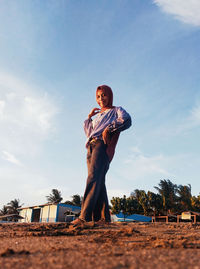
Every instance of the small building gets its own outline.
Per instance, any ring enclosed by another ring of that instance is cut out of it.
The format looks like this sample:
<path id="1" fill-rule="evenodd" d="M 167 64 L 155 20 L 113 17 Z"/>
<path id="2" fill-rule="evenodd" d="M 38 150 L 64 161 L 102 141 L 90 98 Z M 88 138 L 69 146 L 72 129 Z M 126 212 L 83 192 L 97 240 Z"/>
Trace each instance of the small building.
<path id="1" fill-rule="evenodd" d="M 198 212 L 190 211 L 186 211 L 188 212 L 182 212 L 181 215 L 177 215 L 177 221 L 179 224 L 180 220 L 185 221 L 193 221 L 194 224 L 198 221 L 200 220 L 200 213 Z"/>
<path id="2" fill-rule="evenodd" d="M 17 222 L 19 220 L 23 219 L 23 217 L 17 214 L 8 214 L 0 216 L 0 222 Z"/>
<path id="3" fill-rule="evenodd" d="M 111 215 L 111 220 L 114 222 L 118 221 L 123 222 L 121 221 L 132 222 L 149 222 L 153 219 L 150 217 L 138 214 L 133 214 L 128 216 L 126 215 L 124 219 L 124 215 L 121 211 L 120 213 L 115 215 Z"/>
<path id="4" fill-rule="evenodd" d="M 76 216 L 80 213 L 81 207 L 62 203 L 56 204 L 52 204 L 48 203 L 48 204 L 39 205 L 35 206 L 19 208 L 18 210 L 20 216 L 24 218 L 18 221 L 20 222 L 64 222 L 73 220 Z M 67 216 L 67 212 L 70 212 L 70 218 L 65 216 Z"/>

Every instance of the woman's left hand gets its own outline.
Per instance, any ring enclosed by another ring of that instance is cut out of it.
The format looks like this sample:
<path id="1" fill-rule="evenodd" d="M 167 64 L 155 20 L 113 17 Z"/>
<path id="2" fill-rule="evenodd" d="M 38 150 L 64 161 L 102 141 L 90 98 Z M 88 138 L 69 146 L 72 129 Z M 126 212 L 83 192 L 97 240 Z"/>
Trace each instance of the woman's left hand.
<path id="1" fill-rule="evenodd" d="M 109 145 L 111 141 L 111 135 L 107 127 L 103 132 L 102 135 L 102 139 L 103 137 L 104 144 Z"/>

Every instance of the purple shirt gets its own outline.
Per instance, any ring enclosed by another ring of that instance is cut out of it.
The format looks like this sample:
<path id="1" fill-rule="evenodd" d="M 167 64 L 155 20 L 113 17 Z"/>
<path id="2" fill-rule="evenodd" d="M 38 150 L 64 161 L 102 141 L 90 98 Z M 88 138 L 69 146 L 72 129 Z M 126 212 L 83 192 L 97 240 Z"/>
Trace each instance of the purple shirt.
<path id="1" fill-rule="evenodd" d="M 93 120 L 92 119 L 88 119 L 84 121 L 84 130 L 87 137 L 88 138 L 87 142 L 92 138 L 97 138 L 102 139 L 102 132 L 106 129 L 104 128 L 108 127 L 111 133 L 117 131 L 121 132 L 122 131 L 130 127 L 131 125 L 131 118 L 129 114 L 121 107 L 113 107 L 115 108 L 108 109 L 101 113 L 99 112 Z"/>

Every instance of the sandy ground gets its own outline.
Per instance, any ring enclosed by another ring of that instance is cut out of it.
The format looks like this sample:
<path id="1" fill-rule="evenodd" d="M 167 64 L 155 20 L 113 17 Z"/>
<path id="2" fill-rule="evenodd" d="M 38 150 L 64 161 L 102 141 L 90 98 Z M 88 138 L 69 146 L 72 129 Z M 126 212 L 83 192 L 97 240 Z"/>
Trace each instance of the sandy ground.
<path id="1" fill-rule="evenodd" d="M 47 224 L 29 224 L 18 223 L 14 224 L 0 224 L 0 269 L 12 268 L 16 269 L 31 268 L 47 269 L 52 268 L 80 268 L 105 269 L 110 268 L 114 269 L 129 268 L 191 268 L 195 269 L 200 268 L 200 224 L 182 223 L 179 224 L 151 223 L 146 224 L 142 223 L 114 224 L 101 226 L 91 226 L 84 229 L 80 228 L 72 228 L 67 224 L 63 223 Z"/>

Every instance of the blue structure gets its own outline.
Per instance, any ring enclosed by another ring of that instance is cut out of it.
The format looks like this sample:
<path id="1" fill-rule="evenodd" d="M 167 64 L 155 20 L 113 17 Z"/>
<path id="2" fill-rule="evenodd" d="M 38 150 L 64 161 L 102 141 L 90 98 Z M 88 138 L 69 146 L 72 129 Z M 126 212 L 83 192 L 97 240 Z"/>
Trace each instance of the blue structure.
<path id="1" fill-rule="evenodd" d="M 119 214 L 113 215 L 113 221 L 125 221 L 140 222 L 151 222 L 152 218 L 150 217 L 138 214 L 133 214 L 129 216 L 125 216 L 125 218 L 124 220 L 124 215 L 121 211 Z"/>

